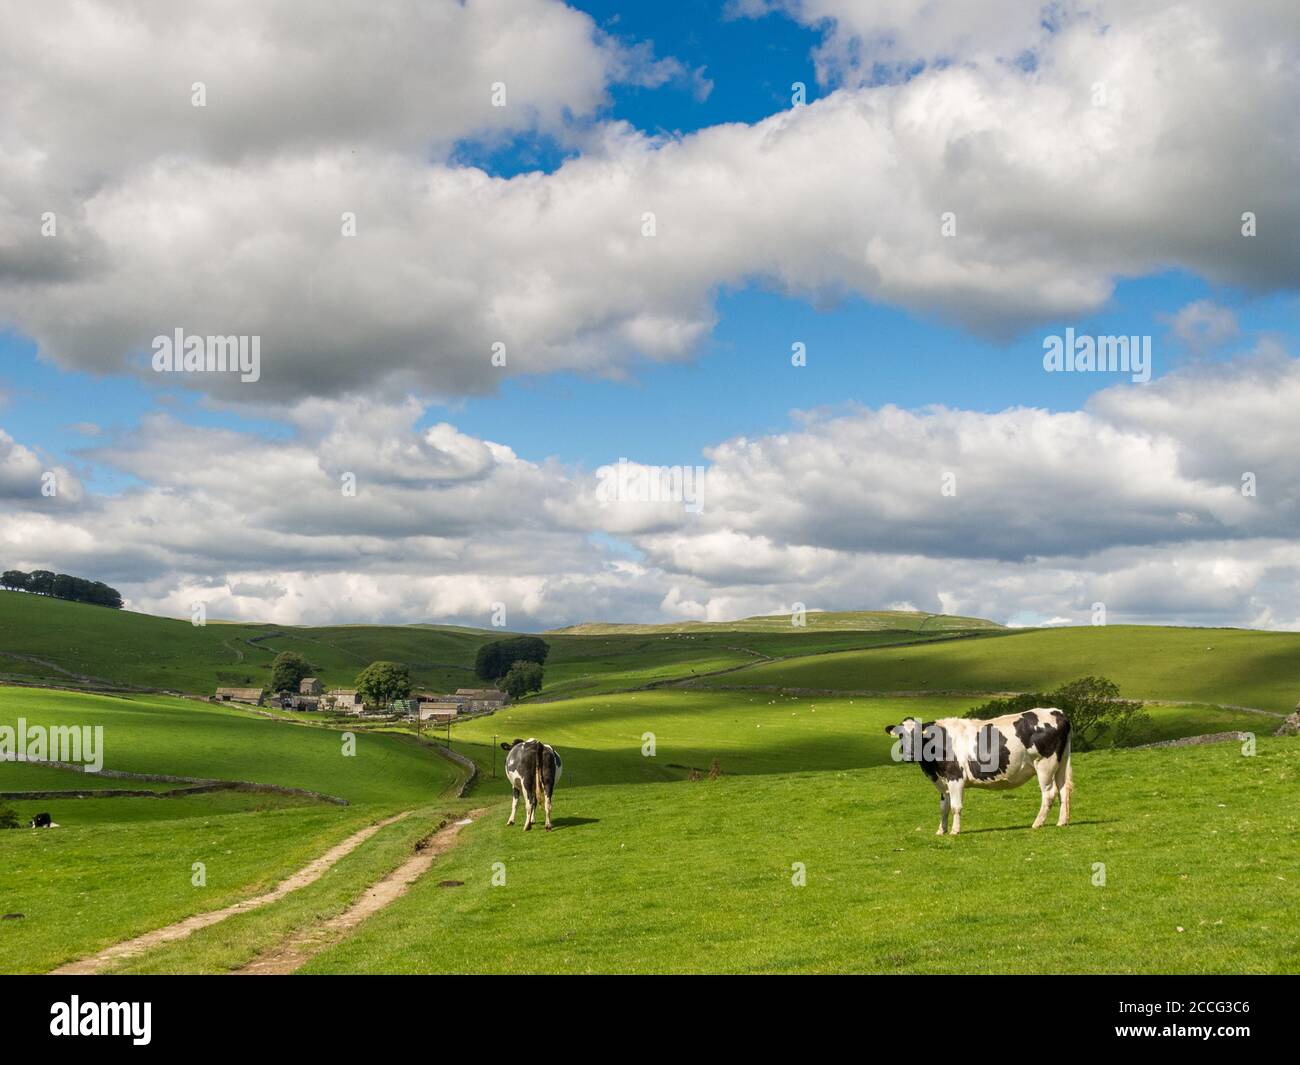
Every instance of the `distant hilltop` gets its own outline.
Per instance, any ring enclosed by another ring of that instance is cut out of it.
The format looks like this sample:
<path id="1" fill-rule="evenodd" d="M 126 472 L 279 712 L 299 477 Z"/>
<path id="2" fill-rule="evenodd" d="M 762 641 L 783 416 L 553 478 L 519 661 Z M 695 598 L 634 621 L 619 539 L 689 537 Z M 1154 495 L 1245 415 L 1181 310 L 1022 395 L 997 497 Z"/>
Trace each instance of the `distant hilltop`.
<path id="1" fill-rule="evenodd" d="M 777 632 L 799 627 L 824 631 L 879 631 L 892 630 L 928 632 L 1003 629 L 1002 625 L 986 619 L 908 611 L 808 611 L 803 616 L 804 626 L 795 625 L 790 614 L 754 616 L 733 621 L 711 622 L 690 621 L 656 624 L 589 622 L 547 631 L 557 635 L 641 634 L 665 634 L 726 631 Z"/>

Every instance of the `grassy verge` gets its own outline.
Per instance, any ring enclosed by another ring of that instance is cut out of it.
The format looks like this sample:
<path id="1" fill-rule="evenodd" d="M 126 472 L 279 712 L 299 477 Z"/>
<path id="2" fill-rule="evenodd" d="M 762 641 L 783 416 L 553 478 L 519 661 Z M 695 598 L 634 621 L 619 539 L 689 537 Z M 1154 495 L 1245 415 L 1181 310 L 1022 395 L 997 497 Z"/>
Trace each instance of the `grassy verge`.
<path id="1" fill-rule="evenodd" d="M 125 939 L 268 889 L 378 815 L 364 809 L 315 806 L 279 807 L 273 802 L 232 814 L 227 803 L 250 797 L 220 793 L 195 799 L 166 800 L 146 799 L 77 800 L 88 813 L 80 824 L 49 831 L 16 830 L 0 834 L 0 911 L 25 916 L 0 922 L 0 972 L 40 973 Z M 111 823 L 88 814 L 95 805 L 112 805 Z M 207 886 L 193 885 L 194 862 L 204 863 Z M 157 814 L 189 814 L 159 822 Z"/>
<path id="2" fill-rule="evenodd" d="M 666 972 L 1267 973 L 1300 971 L 1300 881 L 1293 858 L 1300 817 L 1293 800 L 1300 777 L 1300 743 L 1268 739 L 1248 758 L 1236 743 L 1173 750 L 1100 752 L 1077 759 L 1075 825 L 1029 830 L 1038 803 L 1035 789 L 968 794 L 963 836 L 936 838 L 937 806 L 933 789 L 913 766 L 568 790 L 559 798 L 556 833 L 523 833 L 491 819 L 470 827 L 437 878 L 465 880 L 464 888 L 441 889 L 432 877 L 308 966 L 306 972 Z M 504 863 L 505 885 L 493 886 L 494 863 Z M 796 862 L 802 863 L 807 886 L 795 886 Z"/>

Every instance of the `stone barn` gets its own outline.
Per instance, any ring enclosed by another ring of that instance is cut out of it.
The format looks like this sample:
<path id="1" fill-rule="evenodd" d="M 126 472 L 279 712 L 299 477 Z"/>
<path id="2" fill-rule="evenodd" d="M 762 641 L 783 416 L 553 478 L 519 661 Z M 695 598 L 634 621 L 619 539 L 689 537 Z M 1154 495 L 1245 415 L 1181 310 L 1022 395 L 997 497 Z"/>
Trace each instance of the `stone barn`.
<path id="1" fill-rule="evenodd" d="M 223 688 L 216 689 L 216 700 L 224 702 L 237 702 L 262 707 L 264 698 L 264 689 L 258 688 Z"/>
<path id="2" fill-rule="evenodd" d="M 333 703 L 333 708 L 338 712 L 360 714 L 364 708 L 364 702 L 355 689 L 334 689 L 328 694 Z"/>

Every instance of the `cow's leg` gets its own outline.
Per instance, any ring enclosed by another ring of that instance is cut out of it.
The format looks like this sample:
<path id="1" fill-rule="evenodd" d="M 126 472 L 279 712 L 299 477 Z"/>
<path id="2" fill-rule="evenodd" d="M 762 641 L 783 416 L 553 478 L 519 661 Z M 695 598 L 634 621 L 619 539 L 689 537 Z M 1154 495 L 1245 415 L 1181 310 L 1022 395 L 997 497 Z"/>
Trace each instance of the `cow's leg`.
<path id="1" fill-rule="evenodd" d="M 1059 760 L 1055 776 L 1055 782 L 1059 792 L 1061 804 L 1060 812 L 1057 824 L 1059 828 L 1066 825 L 1070 822 L 1070 809 L 1073 786 L 1072 778 L 1071 757 L 1071 743 L 1067 740 L 1064 751 Z"/>
<path id="2" fill-rule="evenodd" d="M 947 833 L 950 806 L 950 802 L 947 785 L 945 781 L 936 780 L 935 783 L 940 795 L 940 820 L 936 835 L 943 835 Z"/>
<path id="3" fill-rule="evenodd" d="M 525 831 L 530 831 L 533 825 L 535 819 L 536 803 L 536 797 L 525 788 L 524 792 L 524 796 L 526 808 Z"/>
<path id="4" fill-rule="evenodd" d="M 959 834 L 961 829 L 961 813 L 963 805 L 964 780 L 956 780 L 949 783 L 948 789 L 950 805 L 953 817 L 952 831 L 953 835 Z"/>
<path id="5" fill-rule="evenodd" d="M 1035 768 L 1041 791 L 1041 800 L 1039 812 L 1033 823 L 1032 827 L 1036 829 L 1041 827 L 1045 822 L 1052 804 L 1056 799 L 1058 791 L 1055 781 L 1055 774 L 1056 768 L 1051 759 L 1039 760 Z"/>
<path id="6" fill-rule="evenodd" d="M 541 789 L 544 806 L 545 828 L 548 832 L 552 830 L 551 810 L 552 804 L 552 795 L 544 787 Z"/>
<path id="7" fill-rule="evenodd" d="M 520 790 L 516 785 L 513 789 L 512 807 L 509 818 L 507 822 L 507 827 L 514 826 L 520 795 Z"/>

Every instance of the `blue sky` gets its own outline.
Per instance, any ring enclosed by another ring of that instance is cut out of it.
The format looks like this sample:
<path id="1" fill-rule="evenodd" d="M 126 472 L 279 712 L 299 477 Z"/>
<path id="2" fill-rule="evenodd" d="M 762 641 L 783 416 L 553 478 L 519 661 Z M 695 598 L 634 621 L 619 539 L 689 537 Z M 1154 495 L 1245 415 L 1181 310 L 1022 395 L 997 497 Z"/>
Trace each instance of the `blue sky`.
<path id="1" fill-rule="evenodd" d="M 497 394 L 430 406 L 425 424 L 448 419 L 467 432 L 508 444 L 524 457 L 596 466 L 623 455 L 658 464 L 692 461 L 705 447 L 730 437 L 781 431 L 790 426 L 790 411 L 851 403 L 916 407 L 933 403 L 988 412 L 1018 405 L 1075 410 L 1093 392 L 1116 383 L 1106 375 L 1046 375 L 1040 369 L 1042 337 L 1071 325 L 1079 332 L 1154 335 L 1157 377 L 1188 357 L 1162 320 L 1194 300 L 1210 298 L 1235 310 L 1246 335 L 1259 330 L 1296 340 L 1294 296 L 1251 298 L 1180 272 L 1120 281 L 1106 310 L 1081 320 L 1041 324 L 1008 341 L 989 340 L 942 321 L 850 296 L 823 309 L 755 283 L 716 294 L 718 326 L 688 362 L 663 364 L 644 360 L 616 381 L 567 373 L 509 380 Z M 686 79 L 651 88 L 614 84 L 604 119 L 623 120 L 649 133 L 671 136 L 726 122 L 754 122 L 789 106 L 790 84 L 802 80 L 812 101 L 831 87 L 818 85 L 811 56 L 821 34 L 782 16 L 728 18 L 725 4 L 693 1 L 674 5 L 588 0 L 572 5 L 590 14 L 602 30 L 630 44 L 652 45 L 657 58 L 673 57 L 688 71 L 701 71 L 712 87 L 704 94 Z M 109 492 L 135 483 L 112 470 L 89 464 L 81 453 L 93 439 L 69 427 L 89 421 L 107 432 L 134 427 L 144 413 L 161 408 L 192 424 L 253 430 L 273 438 L 286 430 L 274 420 L 213 408 L 187 389 L 164 389 L 130 378 L 64 372 L 38 360 L 30 340 L 11 331 L 0 335 L 6 422 L 12 433 L 83 472 L 94 489 Z M 490 142 L 466 141 L 454 153 L 457 161 L 505 178 L 531 169 L 553 170 L 568 154 L 552 138 L 525 136 Z M 807 345 L 807 367 L 790 366 L 791 343 Z"/>
<path id="2" fill-rule="evenodd" d="M 731 17 L 725 2 L 477 0 L 426 8 L 399 0 L 339 0 L 340 19 L 326 22 L 293 1 L 227 18 L 218 0 L 196 0 L 173 13 L 88 0 L 67 32 L 37 5 L 11 40 L 47 39 L 57 55 L 37 58 L 0 39 L 0 85 L 24 89 L 25 106 L 0 111 L 0 378 L 0 549 L 8 559 L 116 580 L 141 608 L 184 615 L 198 596 L 215 616 L 294 620 L 482 620 L 487 603 L 506 601 L 521 624 L 740 617 L 799 601 L 834 609 L 904 604 L 1036 623 L 1075 618 L 1100 596 L 1126 618 L 1299 627 L 1300 549 L 1286 539 L 1295 522 L 1291 389 L 1300 390 L 1294 94 L 1300 75 L 1260 45 L 1286 38 L 1295 17 L 1279 9 L 1221 5 L 1164 17 L 1151 5 L 1010 3 L 987 15 L 963 0 L 815 1 L 828 18 L 810 26 L 796 2 L 761 17 Z M 144 338 L 184 325 L 193 332 L 264 336 L 266 377 L 249 389 L 211 375 L 144 372 Z M 622 458 L 655 466 L 708 465 L 713 488 L 703 517 L 597 497 L 595 471 Z M 1065 333 L 1151 337 L 1153 376 L 1043 372 L 1043 339 Z M 174 94 L 203 62 L 192 40 L 221 45 L 207 112 Z M 54 467 L 89 490 L 50 504 L 34 487 Z M 978 212 L 956 241 L 936 240 L 942 212 Z M 339 474 L 358 469 L 371 506 L 341 502 Z M 957 467 L 971 495 L 939 497 L 936 472 Z M 33 225 L 52 202 L 66 204 L 58 241 Z M 665 218 L 661 241 L 645 243 L 637 227 L 650 206 Z M 510 340 L 511 374 L 491 366 L 485 354 L 495 339 Z M 1236 490 L 1243 470 L 1259 476 L 1258 505 Z M 353 241 L 335 212 L 356 207 L 362 222 Z M 1254 240 L 1238 229 L 1243 210 L 1259 214 Z M 510 107 L 490 102 L 498 78 L 510 85 Z M 792 107 L 792 83 L 805 84 L 807 107 Z"/>
<path id="3" fill-rule="evenodd" d="M 691 462 L 706 447 L 735 435 L 777 432 L 790 426 L 790 411 L 845 404 L 921 406 L 933 403 L 990 412 L 1021 404 L 1059 410 L 1079 408 L 1092 392 L 1116 383 L 1106 375 L 1045 375 L 1040 368 L 1042 337 L 1072 325 L 1080 332 L 1154 335 L 1156 376 L 1180 364 L 1187 356 L 1162 320 L 1194 300 L 1211 298 L 1235 310 L 1246 335 L 1260 330 L 1296 340 L 1294 297 L 1250 298 L 1180 272 L 1120 281 L 1109 306 L 1100 314 L 1070 322 L 1043 323 L 1006 342 L 989 340 L 942 321 L 849 296 L 823 309 L 755 283 L 716 295 L 718 325 L 691 360 L 681 363 L 641 362 L 619 381 L 566 373 L 509 380 L 497 394 L 432 405 L 424 423 L 448 419 L 467 432 L 508 444 L 529 460 L 552 457 L 593 467 L 623 455 L 648 462 Z M 810 54 L 821 34 L 782 16 L 727 18 L 725 4 L 693 2 L 670 5 L 588 0 L 572 5 L 590 14 L 602 30 L 630 44 L 652 43 L 656 57 L 673 57 L 689 71 L 701 70 L 712 88 L 704 95 L 687 79 L 652 88 L 613 84 L 604 118 L 626 121 L 646 132 L 671 136 L 726 122 L 753 122 L 788 107 L 791 82 L 803 81 L 811 101 L 831 87 L 818 85 Z M 89 465 L 80 453 L 92 439 L 68 427 L 91 421 L 107 432 L 134 427 L 146 412 L 161 407 L 193 424 L 254 430 L 273 437 L 285 430 L 273 419 L 214 409 L 183 388 L 167 390 L 129 378 L 63 372 L 37 359 L 31 341 L 11 331 L 0 335 L 5 422 L 13 434 L 78 468 L 97 491 L 114 491 L 135 482 L 104 467 Z M 491 142 L 464 141 L 454 158 L 501 177 L 558 166 L 567 153 L 551 138 L 526 136 Z M 807 346 L 808 366 L 790 366 L 790 345 L 798 340 Z"/>

